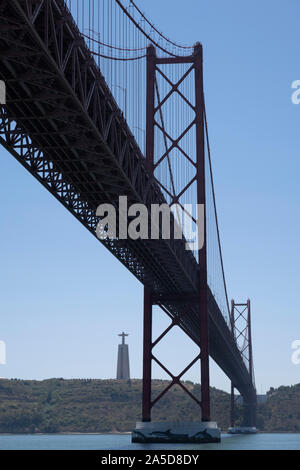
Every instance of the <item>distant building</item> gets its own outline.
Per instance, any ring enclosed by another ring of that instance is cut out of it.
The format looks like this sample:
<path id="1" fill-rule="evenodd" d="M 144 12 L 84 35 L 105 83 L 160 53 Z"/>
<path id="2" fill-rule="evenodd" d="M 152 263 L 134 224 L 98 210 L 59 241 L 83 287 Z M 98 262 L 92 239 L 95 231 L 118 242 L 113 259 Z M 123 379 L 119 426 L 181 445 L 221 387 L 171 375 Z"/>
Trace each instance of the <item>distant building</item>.
<path id="1" fill-rule="evenodd" d="M 119 380 L 121 379 L 125 379 L 129 380 L 130 379 L 129 358 L 129 353 L 128 344 L 125 344 L 125 337 L 129 335 L 124 333 L 118 335 L 122 337 L 122 342 L 118 347 L 118 354 L 117 373 L 117 377 L 115 377 Z"/>

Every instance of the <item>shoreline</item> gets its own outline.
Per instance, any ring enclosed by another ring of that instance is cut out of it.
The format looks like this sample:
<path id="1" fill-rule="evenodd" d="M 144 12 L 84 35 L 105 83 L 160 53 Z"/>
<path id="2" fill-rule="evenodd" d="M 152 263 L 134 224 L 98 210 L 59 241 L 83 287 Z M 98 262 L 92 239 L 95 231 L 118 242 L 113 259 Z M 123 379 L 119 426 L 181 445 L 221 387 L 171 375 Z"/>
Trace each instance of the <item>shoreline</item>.
<path id="1" fill-rule="evenodd" d="M 39 435 L 49 435 L 47 436 L 56 435 L 131 435 L 131 431 L 121 432 L 79 432 L 63 431 L 65 432 L 45 433 L 40 432 L 32 433 L 23 433 L 19 432 L 19 433 L 4 432 L 0 432 L 0 437 L 5 435 L 9 435 L 13 436 L 15 435 L 24 436 L 28 435 L 32 436 Z"/>
<path id="2" fill-rule="evenodd" d="M 65 432 L 45 433 L 39 433 L 41 432 L 33 433 L 18 433 L 0 432 L 0 437 L 3 436 L 47 436 L 68 435 L 113 435 L 117 436 L 122 435 L 131 435 L 131 431 L 121 432 L 84 432 L 73 432 L 63 431 Z M 260 431 L 258 430 L 257 434 L 291 434 L 300 435 L 300 432 L 290 431 Z M 221 434 L 228 434 L 228 431 L 221 431 Z"/>

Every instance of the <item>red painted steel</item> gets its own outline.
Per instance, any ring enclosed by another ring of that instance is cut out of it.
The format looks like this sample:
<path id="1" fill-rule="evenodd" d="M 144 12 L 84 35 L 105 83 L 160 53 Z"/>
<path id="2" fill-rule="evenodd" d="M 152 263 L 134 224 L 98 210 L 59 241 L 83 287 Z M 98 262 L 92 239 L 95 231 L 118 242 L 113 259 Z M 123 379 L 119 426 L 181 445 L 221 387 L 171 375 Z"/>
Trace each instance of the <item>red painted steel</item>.
<path id="1" fill-rule="evenodd" d="M 197 174 L 197 192 L 198 204 L 204 205 L 204 217 L 203 221 L 204 225 L 204 241 L 203 246 L 199 251 L 198 257 L 199 267 L 200 310 L 200 333 L 201 355 L 201 372 L 202 416 L 202 421 L 210 421 L 210 403 L 209 380 L 209 347 L 208 324 L 207 293 L 207 255 L 206 232 L 206 204 L 205 181 L 204 129 L 204 105 L 203 82 L 203 54 L 201 44 L 195 45 L 195 82 L 196 112 L 196 122 Z"/>
<path id="2" fill-rule="evenodd" d="M 249 390 L 251 385 L 251 392 L 246 400 L 244 398 L 244 426 L 256 426 L 256 393 L 254 384 L 253 361 L 252 344 L 251 321 L 251 304 L 249 298 L 246 303 L 236 303 L 232 299 L 231 304 L 230 320 L 231 324 L 232 334 L 243 359 L 248 366 L 250 379 L 249 384 Z M 236 399 L 234 395 L 235 385 L 232 381 L 231 384 L 231 426 L 234 427 L 235 417 L 235 405 Z M 238 321 L 241 322 L 237 327 Z"/>
<path id="3" fill-rule="evenodd" d="M 154 170 L 164 158 L 169 158 L 170 149 L 176 147 L 183 153 L 183 157 L 188 158 L 179 146 L 181 135 L 177 140 L 173 140 L 171 148 L 166 145 L 166 151 L 154 164 L 154 126 L 158 126 L 163 135 L 164 141 L 171 140 L 165 129 L 163 120 L 161 115 L 161 127 L 155 119 L 155 114 L 161 111 L 162 106 L 175 91 L 195 110 L 195 119 L 192 123 L 196 128 L 196 164 L 196 176 L 186 183 L 186 189 L 195 179 L 197 186 L 197 204 L 204 205 L 204 243 L 198 253 L 198 267 L 199 279 L 198 283 L 199 295 L 192 298 L 190 303 L 187 297 L 178 298 L 176 295 L 168 297 L 171 302 L 186 302 L 187 306 L 178 317 L 172 319 L 172 323 L 159 337 L 153 344 L 146 329 L 152 324 L 152 305 L 154 300 L 148 290 L 144 290 L 144 359 L 143 408 L 143 421 L 151 421 L 151 408 L 174 384 L 178 384 L 193 399 L 201 406 L 201 415 L 202 421 L 210 421 L 209 359 L 208 307 L 207 302 L 207 260 L 205 204 L 206 200 L 205 183 L 205 152 L 204 107 L 203 82 L 203 59 L 202 46 L 198 42 L 194 48 L 193 56 L 178 57 L 174 60 L 169 58 L 157 58 L 154 46 L 149 46 L 147 50 L 147 71 L 146 152 L 147 168 L 154 179 Z M 174 376 L 150 351 L 175 325 L 180 325 L 179 321 L 189 308 L 196 303 L 199 309 L 200 315 L 200 353 L 178 376 Z M 173 380 L 160 395 L 152 402 L 151 397 L 151 363 L 153 359 Z M 180 378 L 200 359 L 201 369 L 201 401 L 197 398 L 181 383 Z M 167 77 L 157 66 L 157 64 L 172 64 L 185 63 L 192 64 L 175 85 Z M 182 82 L 193 70 L 195 74 L 195 107 L 182 94 L 178 88 Z M 171 84 L 171 89 L 161 102 L 156 77 L 157 71 Z M 173 203 L 178 201 L 183 192 L 173 195 Z M 155 86 L 157 92 L 158 104 L 155 108 Z M 191 124 L 183 130 L 182 135 L 188 132 Z M 160 304 L 158 296 L 156 304 Z"/>

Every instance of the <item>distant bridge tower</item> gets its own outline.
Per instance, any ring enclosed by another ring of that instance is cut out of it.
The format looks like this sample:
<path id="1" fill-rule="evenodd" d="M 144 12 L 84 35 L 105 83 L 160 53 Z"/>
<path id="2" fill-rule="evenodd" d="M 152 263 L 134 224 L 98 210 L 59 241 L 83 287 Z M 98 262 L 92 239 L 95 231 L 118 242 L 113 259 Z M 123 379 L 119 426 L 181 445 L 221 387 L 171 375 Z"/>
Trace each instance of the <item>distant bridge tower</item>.
<path id="1" fill-rule="evenodd" d="M 247 432 L 256 432 L 256 409 L 257 401 L 254 376 L 251 327 L 251 313 L 250 300 L 248 299 L 246 303 L 236 303 L 233 299 L 231 302 L 231 310 L 230 317 L 232 333 L 236 343 L 246 364 L 249 371 L 249 391 L 247 396 L 243 396 L 243 422 L 241 427 L 235 427 L 235 406 L 236 398 L 234 393 L 235 387 L 236 389 L 234 382 L 231 382 L 231 403 L 230 432 L 238 433 L 238 431 L 242 429 L 243 433 Z"/>
<path id="2" fill-rule="evenodd" d="M 118 353 L 117 374 L 117 378 L 118 380 L 122 379 L 126 379 L 129 380 L 130 378 L 129 359 L 129 355 L 128 344 L 125 344 L 125 337 L 129 335 L 123 332 L 117 336 L 122 336 L 122 342 L 118 347 Z"/>

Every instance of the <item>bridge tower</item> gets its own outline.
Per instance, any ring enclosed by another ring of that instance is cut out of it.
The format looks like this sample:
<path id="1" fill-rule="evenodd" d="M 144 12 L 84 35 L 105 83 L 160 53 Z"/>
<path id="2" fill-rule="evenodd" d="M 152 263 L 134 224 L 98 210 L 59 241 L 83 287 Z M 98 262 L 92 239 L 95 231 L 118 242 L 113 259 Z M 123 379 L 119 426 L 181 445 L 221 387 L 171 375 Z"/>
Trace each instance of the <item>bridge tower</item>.
<path id="1" fill-rule="evenodd" d="M 177 204 L 182 196 L 192 184 L 196 183 L 195 199 L 193 203 L 203 208 L 202 216 L 201 239 L 196 256 L 198 263 L 198 293 L 194 296 L 185 294 L 179 295 L 156 295 L 146 286 L 144 290 L 144 324 L 143 347 L 143 386 L 142 423 L 137 423 L 137 428 L 133 434 L 133 442 L 153 441 L 153 435 L 158 433 L 162 441 L 172 442 L 171 434 L 175 442 L 190 442 L 195 442 L 195 435 L 199 442 L 220 442 L 220 431 L 215 423 L 211 422 L 210 408 L 208 306 L 207 293 L 207 259 L 206 226 L 205 153 L 205 135 L 203 77 L 203 53 L 201 44 L 196 42 L 192 56 L 157 57 L 155 47 L 151 44 L 147 49 L 147 89 L 146 112 L 146 161 L 149 173 L 162 186 L 160 181 L 155 175 L 155 170 L 165 160 L 170 167 L 170 155 L 176 147 L 182 154 L 182 158 L 192 159 L 183 149 L 182 138 L 194 127 L 195 149 L 195 174 L 186 178 L 184 190 L 177 189 L 173 182 L 173 193 L 169 205 Z M 200 320 L 200 341 L 197 343 L 200 349 L 199 355 L 176 377 L 154 356 L 153 349 L 170 330 L 176 325 L 182 328 L 186 334 L 191 337 L 182 326 L 181 321 L 185 314 L 191 306 L 198 308 Z M 182 423 L 182 427 L 171 423 L 151 423 L 151 409 L 166 393 L 175 384 L 179 385 L 199 406 L 199 423 Z M 177 94 L 194 110 L 194 119 L 187 123 L 179 136 L 172 138 L 168 132 L 162 114 L 162 107 L 171 97 Z M 159 396 L 152 400 L 151 387 L 151 367 L 153 359 L 171 378 L 171 383 Z M 152 305 L 157 305 L 171 317 L 173 323 L 153 342 L 152 337 Z M 182 376 L 200 359 L 201 393 L 200 400 L 190 392 L 181 381 Z M 188 65 L 180 78 L 175 83 L 162 70 L 160 66 L 186 64 Z M 180 90 L 180 86 L 189 74 L 193 77 L 193 85 L 195 92 L 195 100 L 192 104 Z M 180 317 L 172 318 L 167 309 L 161 305 L 161 301 L 182 304 Z M 170 90 L 162 100 L 160 96 L 157 75 L 162 76 L 171 86 Z M 159 127 L 164 145 L 161 156 L 155 155 L 155 132 Z M 200 217 L 199 211 L 196 217 Z"/>
<path id="2" fill-rule="evenodd" d="M 249 385 L 249 392 L 247 396 L 243 396 L 243 419 L 242 426 L 235 426 L 236 414 L 235 409 L 236 397 L 234 393 L 235 389 L 235 384 L 231 381 L 231 403 L 230 424 L 229 433 L 256 433 L 256 393 L 254 381 L 254 372 L 252 346 L 251 321 L 251 306 L 249 298 L 246 303 L 237 303 L 232 299 L 231 303 L 230 322 L 233 336 L 243 359 L 248 367 L 250 380 Z"/>

